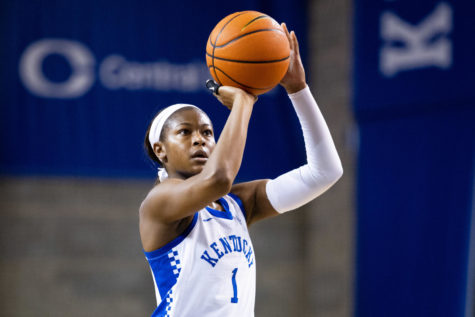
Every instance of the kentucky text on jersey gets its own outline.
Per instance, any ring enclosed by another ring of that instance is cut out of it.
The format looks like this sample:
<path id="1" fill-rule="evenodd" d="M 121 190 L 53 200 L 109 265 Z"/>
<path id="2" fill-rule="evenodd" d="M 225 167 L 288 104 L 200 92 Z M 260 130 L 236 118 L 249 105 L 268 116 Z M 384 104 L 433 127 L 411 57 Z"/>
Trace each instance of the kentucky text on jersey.
<path id="1" fill-rule="evenodd" d="M 251 267 L 254 262 L 253 255 L 253 251 L 250 245 L 247 240 L 235 235 L 230 235 L 227 237 L 223 237 L 219 238 L 219 242 L 215 242 L 211 243 L 208 250 L 205 250 L 200 258 L 207 262 L 213 267 L 218 263 L 221 258 L 227 254 L 235 252 L 242 252 L 246 259 L 249 267 Z M 216 255 L 216 257 L 213 256 Z"/>

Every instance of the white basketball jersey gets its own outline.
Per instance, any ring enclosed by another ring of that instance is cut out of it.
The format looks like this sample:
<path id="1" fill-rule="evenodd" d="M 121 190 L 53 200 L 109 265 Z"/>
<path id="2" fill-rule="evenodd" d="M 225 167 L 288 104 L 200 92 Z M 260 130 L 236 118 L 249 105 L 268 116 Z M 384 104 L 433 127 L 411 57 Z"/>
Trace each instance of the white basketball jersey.
<path id="1" fill-rule="evenodd" d="M 254 316 L 255 290 L 255 260 L 252 243 L 247 228 L 244 209 L 241 202 L 237 196 L 229 194 L 219 200 L 225 211 L 218 211 L 207 207 L 195 213 L 191 223 L 184 233 L 163 247 L 151 252 L 144 252 L 150 265 L 154 281 L 157 300 L 157 307 L 152 316 L 169 316 L 186 317 L 190 316 L 209 317 L 243 317 Z"/>

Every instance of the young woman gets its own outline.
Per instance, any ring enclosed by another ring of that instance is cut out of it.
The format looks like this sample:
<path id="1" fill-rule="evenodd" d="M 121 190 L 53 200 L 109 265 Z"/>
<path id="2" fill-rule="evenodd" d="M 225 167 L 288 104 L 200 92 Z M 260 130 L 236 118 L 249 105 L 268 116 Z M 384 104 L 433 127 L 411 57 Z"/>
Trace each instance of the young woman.
<path id="1" fill-rule="evenodd" d="M 326 124 L 306 83 L 304 70 L 300 57 L 297 39 L 294 32 L 289 33 L 283 23 L 291 48 L 290 66 L 281 83 L 288 93 L 302 126 L 307 156 L 307 164 L 270 181 L 266 179 L 237 184 L 232 184 L 241 165 L 249 121 L 256 98 L 238 88 L 221 86 L 216 96 L 220 102 L 231 110 L 218 142 L 215 143 L 213 127 L 211 121 L 203 111 L 193 105 L 177 104 L 164 109 L 153 120 L 146 134 L 145 145 L 151 158 L 162 166 L 157 183 L 150 191 L 140 207 L 140 233 L 144 252 L 152 270 L 157 300 L 157 307 L 152 316 L 253 316 L 255 296 L 255 262 L 253 248 L 247 228 L 252 223 L 299 207 L 320 195 L 335 183 L 342 175 L 341 163 Z"/>

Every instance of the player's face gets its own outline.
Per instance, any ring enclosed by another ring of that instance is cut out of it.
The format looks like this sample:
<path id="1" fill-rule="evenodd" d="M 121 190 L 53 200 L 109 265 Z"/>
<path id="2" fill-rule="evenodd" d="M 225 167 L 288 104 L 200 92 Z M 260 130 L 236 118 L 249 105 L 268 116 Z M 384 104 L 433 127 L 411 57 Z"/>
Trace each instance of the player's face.
<path id="1" fill-rule="evenodd" d="M 201 172 L 216 144 L 212 124 L 207 115 L 197 109 L 189 108 L 178 112 L 171 116 L 167 124 L 166 138 L 163 143 L 164 152 L 166 153 L 165 163 L 169 177 L 186 178 L 195 175 Z"/>

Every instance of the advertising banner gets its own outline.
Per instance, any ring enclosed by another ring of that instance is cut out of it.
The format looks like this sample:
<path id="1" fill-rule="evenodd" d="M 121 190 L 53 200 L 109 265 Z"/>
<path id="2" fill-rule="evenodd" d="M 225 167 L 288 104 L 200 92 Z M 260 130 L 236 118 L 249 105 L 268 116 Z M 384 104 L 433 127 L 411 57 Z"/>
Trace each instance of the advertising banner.
<path id="1" fill-rule="evenodd" d="M 236 4 L 224 2 L 214 5 L 198 1 L 84 1 L 3 1 L 0 5 L 1 16 L 0 27 L 3 43 L 0 55 L 2 61 L 0 107 L 0 139 L 2 150 L 0 158 L 0 173 L 8 175 L 67 175 L 113 177 L 156 177 L 143 150 L 143 141 L 147 126 L 158 110 L 173 103 L 193 103 L 208 113 L 219 135 L 229 112 L 205 88 L 206 79 L 211 78 L 205 62 L 205 47 L 210 32 L 221 19 L 235 11 L 254 10 L 264 12 L 280 22 L 286 22 L 299 36 L 303 51 L 305 51 L 305 18 L 303 1 L 270 5 L 264 1 L 247 1 Z M 260 97 L 252 118 L 244 161 L 239 176 L 241 180 L 275 176 L 283 171 L 297 167 L 304 159 L 303 141 L 296 117 L 283 88 L 278 88 Z"/>
<path id="2" fill-rule="evenodd" d="M 380 1 L 358 0 L 355 5 L 354 111 L 358 122 L 360 139 L 358 160 L 356 282 L 355 315 L 360 317 L 373 316 L 468 316 L 473 298 L 469 291 L 474 280 L 469 276 L 470 236 L 474 199 L 475 157 L 475 43 L 472 38 L 475 33 L 475 1 Z"/>

